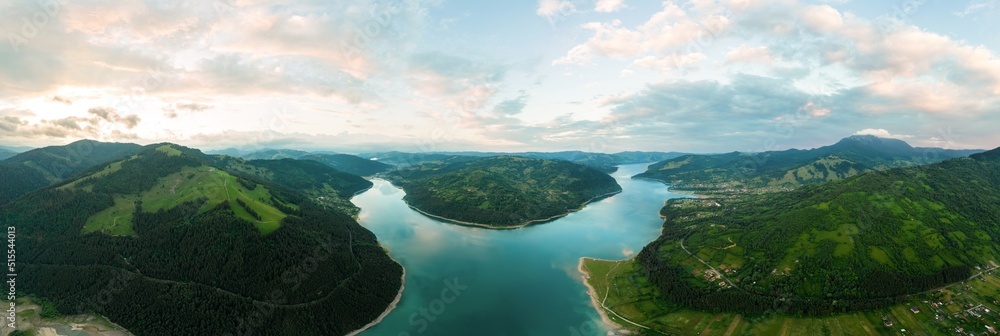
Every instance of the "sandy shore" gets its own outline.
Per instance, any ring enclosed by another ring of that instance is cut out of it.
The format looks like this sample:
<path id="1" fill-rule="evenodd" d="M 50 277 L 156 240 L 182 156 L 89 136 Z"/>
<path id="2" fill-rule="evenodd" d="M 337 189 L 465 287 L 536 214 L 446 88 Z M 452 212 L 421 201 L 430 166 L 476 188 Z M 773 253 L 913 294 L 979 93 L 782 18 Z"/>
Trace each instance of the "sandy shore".
<path id="1" fill-rule="evenodd" d="M 377 319 L 371 322 L 363 327 L 351 332 L 345 336 L 355 336 L 379 323 L 398 306 L 404 291 L 405 287 L 405 281 L 406 271 L 402 264 L 396 261 L 403 269 L 401 280 L 402 282 L 398 292 L 395 298 L 391 304 L 387 308 Z"/>
<path id="2" fill-rule="evenodd" d="M 623 329 L 624 327 L 611 320 L 602 306 L 596 290 L 587 280 L 592 276 L 584 267 L 584 262 L 586 259 L 597 260 L 602 260 L 600 259 L 584 257 L 580 259 L 578 266 L 578 271 L 582 274 L 581 277 L 585 286 L 587 287 L 587 292 L 591 299 L 591 303 L 600 316 L 605 325 L 613 329 Z"/>

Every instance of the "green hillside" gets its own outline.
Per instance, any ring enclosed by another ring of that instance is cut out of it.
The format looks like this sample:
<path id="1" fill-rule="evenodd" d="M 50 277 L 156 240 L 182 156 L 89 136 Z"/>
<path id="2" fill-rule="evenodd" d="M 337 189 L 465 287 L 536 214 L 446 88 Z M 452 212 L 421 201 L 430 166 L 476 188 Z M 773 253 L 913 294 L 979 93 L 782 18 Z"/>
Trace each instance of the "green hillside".
<path id="1" fill-rule="evenodd" d="M 261 150 L 241 155 L 242 158 L 249 160 L 268 160 L 291 159 L 298 159 L 311 153 L 299 150 L 279 149 L 269 149 L 267 150 Z"/>
<path id="2" fill-rule="evenodd" d="M 587 166 L 609 174 L 617 171 L 619 165 L 644 163 L 661 161 L 678 157 L 685 154 L 674 152 L 621 152 L 612 154 L 577 151 L 562 151 L 560 152 L 522 152 L 514 153 L 492 152 L 453 152 L 431 153 L 405 153 L 395 152 L 363 154 L 365 157 L 376 158 L 383 162 L 399 166 L 408 166 L 425 162 L 438 161 L 458 157 L 476 158 L 481 157 L 508 156 L 515 156 L 540 159 L 569 161 Z"/>
<path id="3" fill-rule="evenodd" d="M 301 160 L 309 160 L 319 162 L 337 170 L 356 175 L 363 176 L 369 176 L 384 172 L 392 168 L 393 166 L 378 161 L 367 159 L 352 155 L 344 154 L 312 154 L 298 158 Z"/>
<path id="4" fill-rule="evenodd" d="M 53 146 L 31 150 L 14 156 L 0 162 L 0 204 L 6 203 L 31 191 L 39 189 L 61 180 L 92 166 L 111 161 L 133 154 L 140 150 L 141 146 L 133 144 L 117 143 L 105 143 L 89 140 L 82 140 L 63 146 Z"/>
<path id="5" fill-rule="evenodd" d="M 372 186 L 371 182 L 359 176 L 341 171 L 315 161 L 286 159 L 276 160 L 252 160 L 248 161 L 232 158 L 220 158 L 220 165 L 234 171 L 278 184 L 288 188 L 302 192 L 308 196 L 313 202 L 336 209 L 343 212 L 356 215 L 359 209 L 350 202 L 350 198 L 359 192 L 366 190 Z"/>
<path id="6" fill-rule="evenodd" d="M 391 172 L 387 176 L 393 183 L 403 188 L 407 194 L 404 199 L 412 206 L 426 213 L 466 224 L 503 228 L 517 227 L 558 217 L 582 207 L 589 202 L 621 191 L 621 188 L 613 178 L 597 170 L 581 165 L 564 161 L 536 159 L 508 156 L 469 159 L 460 157 L 442 162 L 418 165 Z"/>
<path id="7" fill-rule="evenodd" d="M 401 285 L 402 268 L 388 257 L 372 233 L 358 225 L 348 213 L 318 204 L 305 194 L 280 184 L 221 167 L 218 159 L 178 145 L 158 144 L 115 162 L 92 167 L 59 184 L 30 193 L 0 208 L 0 224 L 15 227 L 18 234 L 19 288 L 22 293 L 50 300 L 62 315 L 97 313 L 139 335 L 223 334 L 230 332 L 261 334 L 331 335 L 348 333 L 374 320 L 394 299 Z"/>
<path id="8" fill-rule="evenodd" d="M 931 165 L 869 172 L 845 180 L 804 187 L 794 191 L 724 198 L 679 199 L 669 201 L 660 214 L 666 219 L 661 237 L 644 248 L 637 258 L 649 279 L 663 293 L 663 299 L 687 307 L 708 311 L 731 311 L 754 314 L 777 310 L 793 314 L 819 315 L 888 306 L 903 296 L 928 290 L 966 279 L 979 270 L 996 268 L 1000 262 L 1000 180 L 1000 148 L 993 151 Z"/>
<path id="9" fill-rule="evenodd" d="M 951 150 L 936 148 L 915 148 L 900 140 L 879 138 L 872 136 L 852 136 L 832 145 L 809 150 L 793 150 L 756 153 L 732 153 L 709 155 L 687 155 L 660 162 L 649 167 L 647 171 L 635 177 L 659 180 L 671 185 L 674 189 L 719 194 L 733 194 L 766 192 L 788 190 L 807 185 L 842 179 L 868 171 L 935 163 L 948 159 L 967 156 L 980 151 L 972 150 Z"/>

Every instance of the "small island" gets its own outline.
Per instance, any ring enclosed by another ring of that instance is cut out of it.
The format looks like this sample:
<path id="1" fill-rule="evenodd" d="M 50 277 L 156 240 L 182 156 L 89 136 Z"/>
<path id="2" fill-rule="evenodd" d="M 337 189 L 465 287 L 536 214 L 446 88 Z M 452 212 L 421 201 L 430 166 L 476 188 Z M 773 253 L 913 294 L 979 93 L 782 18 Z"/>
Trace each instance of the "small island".
<path id="1" fill-rule="evenodd" d="M 510 156 L 497 156 L 482 158 L 457 157 L 440 161 L 424 163 L 388 173 L 386 178 L 406 191 L 405 201 L 414 209 L 428 216 L 458 224 L 498 229 L 511 229 L 550 221 L 583 208 L 586 204 L 618 193 L 622 190 L 614 178 L 596 169 L 567 161 L 538 159 Z"/>

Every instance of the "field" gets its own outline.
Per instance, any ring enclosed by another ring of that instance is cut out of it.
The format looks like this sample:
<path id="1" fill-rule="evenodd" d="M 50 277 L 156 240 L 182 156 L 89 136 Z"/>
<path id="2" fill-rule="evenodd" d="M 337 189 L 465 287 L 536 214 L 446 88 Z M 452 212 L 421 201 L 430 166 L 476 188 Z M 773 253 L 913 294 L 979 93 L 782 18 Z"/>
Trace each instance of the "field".
<path id="1" fill-rule="evenodd" d="M 599 302 L 603 301 L 611 320 L 626 329 L 645 335 L 900 335 L 908 334 L 923 335 L 950 334 L 988 334 L 1000 325 L 1000 275 L 991 270 L 971 280 L 928 293 L 907 297 L 904 303 L 877 310 L 813 318 L 790 316 L 773 313 L 757 316 L 746 316 L 734 313 L 711 313 L 692 310 L 677 306 L 662 300 L 658 289 L 650 285 L 635 261 L 603 261 L 584 258 L 582 268 L 590 274 L 587 281 L 596 291 Z"/>
<path id="2" fill-rule="evenodd" d="M 263 235 L 278 229 L 283 218 L 288 216 L 273 205 L 270 191 L 262 185 L 256 185 L 252 190 L 239 182 L 238 178 L 218 169 L 206 166 L 183 168 L 180 172 L 161 178 L 154 187 L 137 195 L 115 195 L 115 206 L 104 210 L 88 219 L 83 232 L 100 232 L 113 235 L 135 235 L 131 223 L 136 201 L 141 199 L 143 212 L 154 212 L 172 208 L 184 203 L 203 198 L 209 200 L 202 206 L 202 211 L 206 211 L 224 202 L 229 202 L 233 211 L 240 217 L 253 223 Z M 259 220 L 238 204 L 236 200 L 241 200 L 260 216 Z M 112 165 L 94 175 L 103 175 L 114 171 L 116 165 Z M 281 204 L 294 208 L 298 207 L 290 204 Z M 73 183 L 63 187 L 74 188 Z"/>
<path id="3" fill-rule="evenodd" d="M 83 233 L 97 232 L 117 236 L 135 236 L 135 232 L 132 227 L 133 213 L 134 215 L 136 197 L 133 196 L 115 197 L 115 205 L 96 214 L 89 218 L 83 229 Z"/>

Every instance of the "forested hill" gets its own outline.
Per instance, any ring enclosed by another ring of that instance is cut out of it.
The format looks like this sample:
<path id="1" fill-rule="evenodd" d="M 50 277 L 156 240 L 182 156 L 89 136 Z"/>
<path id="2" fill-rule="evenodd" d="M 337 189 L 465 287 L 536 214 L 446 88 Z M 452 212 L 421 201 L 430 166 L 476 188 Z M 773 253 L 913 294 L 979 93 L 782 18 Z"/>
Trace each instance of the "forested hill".
<path id="1" fill-rule="evenodd" d="M 0 204 L 6 203 L 28 192 L 39 189 L 95 165 L 119 159 L 138 152 L 142 147 L 136 144 L 118 143 L 106 143 L 89 140 L 82 140 L 63 146 L 52 146 L 31 150 L 8 158 L 0 163 Z"/>
<path id="2" fill-rule="evenodd" d="M 921 292 L 966 279 L 979 271 L 1000 266 L 1000 168 L 1000 148 L 992 151 L 930 165 L 868 172 L 845 180 L 804 187 L 794 191 L 734 197 L 673 200 L 660 212 L 666 219 L 661 237 L 643 249 L 637 259 L 670 301 L 705 310 L 729 310 L 751 313 L 780 308 L 792 313 L 822 314 L 888 305 L 901 295 Z M 691 272 L 691 268 L 702 267 L 703 261 L 726 274 L 726 278 L 712 277 L 703 272 Z"/>
<path id="3" fill-rule="evenodd" d="M 361 176 L 369 176 L 384 172 L 392 168 L 393 166 L 375 160 L 365 159 L 357 156 L 345 154 L 311 154 L 298 158 L 301 160 L 309 160 L 319 162 L 337 170 Z"/>
<path id="4" fill-rule="evenodd" d="M 789 150 L 747 154 L 738 152 L 712 155 L 688 155 L 660 162 L 649 167 L 647 171 L 635 177 L 659 180 L 672 185 L 674 189 L 715 193 L 735 194 L 749 192 L 761 192 L 794 189 L 801 186 L 846 178 L 867 171 L 934 163 L 948 159 L 967 156 L 981 151 L 975 150 L 954 150 L 935 148 L 914 148 L 902 140 L 880 138 L 872 136 L 851 136 L 832 145 L 809 150 Z"/>
<path id="5" fill-rule="evenodd" d="M 316 204 L 306 194 L 280 184 L 292 181 L 275 179 L 275 183 L 217 165 L 219 161 L 196 150 L 170 144 L 146 145 L 140 152 L 120 160 L 90 168 L 61 183 L 32 192 L 0 207 L 0 225 L 16 227 L 18 250 L 18 291 L 52 301 L 61 314 L 97 313 L 139 335 L 220 335 L 225 334 L 292 335 L 344 335 L 376 319 L 392 302 L 400 289 L 402 270 L 377 243 L 375 236 L 343 212 Z M 330 168 L 301 160 L 325 170 Z"/>
<path id="6" fill-rule="evenodd" d="M 356 215 L 360 210 L 349 201 L 357 193 L 370 188 L 373 183 L 359 176 L 341 171 L 315 161 L 287 159 L 275 160 L 253 160 L 247 161 L 239 158 L 219 157 L 221 166 L 234 171 L 246 174 L 302 192 L 315 202 L 322 205 L 331 207 L 350 214 Z"/>
<path id="7" fill-rule="evenodd" d="M 442 162 L 422 164 L 388 173 L 387 178 L 406 191 L 405 200 L 412 206 L 424 212 L 454 221 L 499 228 L 515 227 L 560 216 L 580 208 L 589 202 L 621 191 L 620 187 L 612 177 L 592 168 L 566 161 L 535 159 L 510 156 L 501 156 L 473 159 L 460 157 Z"/>
<path id="8" fill-rule="evenodd" d="M 362 154 L 362 156 L 378 159 L 380 161 L 403 167 L 427 162 L 439 161 L 459 157 L 464 157 L 468 159 L 499 156 L 514 156 L 541 159 L 569 161 L 587 166 L 609 174 L 617 171 L 619 165 L 656 162 L 678 157 L 685 154 L 674 152 L 621 152 L 612 154 L 577 151 L 563 151 L 561 152 L 531 152 L 511 153 L 489 152 L 447 152 L 425 153 L 405 153 L 395 152 Z"/>
<path id="9" fill-rule="evenodd" d="M 310 153 L 304 151 L 284 149 L 270 149 L 266 150 L 262 150 L 240 155 L 243 158 L 249 160 L 267 160 L 292 159 L 297 159 L 310 154 Z"/>

